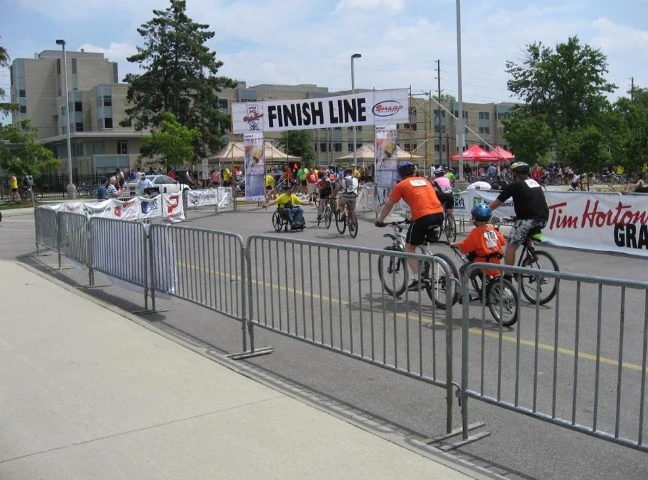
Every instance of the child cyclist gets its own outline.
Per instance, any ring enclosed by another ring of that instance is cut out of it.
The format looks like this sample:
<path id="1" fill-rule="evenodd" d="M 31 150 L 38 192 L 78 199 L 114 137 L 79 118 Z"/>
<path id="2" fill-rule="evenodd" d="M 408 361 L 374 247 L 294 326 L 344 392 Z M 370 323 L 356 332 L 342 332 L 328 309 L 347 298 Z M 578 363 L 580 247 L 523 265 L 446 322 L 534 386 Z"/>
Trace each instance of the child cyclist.
<path id="1" fill-rule="evenodd" d="M 449 246 L 459 248 L 461 252 L 465 254 L 469 262 L 462 265 L 460 269 L 460 276 L 463 278 L 465 270 L 471 262 L 484 262 L 488 263 L 499 264 L 502 257 L 502 251 L 506 242 L 503 236 L 493 225 L 488 223 L 492 215 L 491 209 L 484 203 L 480 203 L 474 207 L 471 211 L 472 220 L 475 226 L 466 238 L 461 242 L 452 242 Z M 499 270 L 495 269 L 486 269 L 484 273 L 489 277 L 499 275 Z"/>

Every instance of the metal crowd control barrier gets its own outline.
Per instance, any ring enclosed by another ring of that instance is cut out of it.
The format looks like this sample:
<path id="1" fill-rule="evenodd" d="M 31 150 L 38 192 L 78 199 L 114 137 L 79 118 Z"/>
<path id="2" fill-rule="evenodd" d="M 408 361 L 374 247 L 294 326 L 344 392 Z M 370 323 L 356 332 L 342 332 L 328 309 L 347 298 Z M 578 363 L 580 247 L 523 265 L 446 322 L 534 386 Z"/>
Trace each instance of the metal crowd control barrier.
<path id="1" fill-rule="evenodd" d="M 540 276 L 557 279 L 557 296 L 544 306 L 524 301 L 519 282 L 512 282 L 520 300 L 519 319 L 513 329 L 498 326 L 484 318 L 485 307 L 472 308 L 467 301 L 463 301 L 462 354 L 462 421 L 467 439 L 468 398 L 475 399 L 576 431 L 636 449 L 648 451 L 644 438 L 646 427 L 646 371 L 648 344 L 648 283 L 542 270 Z M 529 273 L 528 269 L 501 266 L 502 271 L 512 273 Z M 466 277 L 479 268 L 481 264 L 473 264 L 466 269 Z M 468 294 L 466 284 L 462 293 Z"/>
<path id="2" fill-rule="evenodd" d="M 247 350 L 245 326 L 246 309 L 244 281 L 245 255 L 243 238 L 239 235 L 210 230 L 155 224 L 150 227 L 152 286 L 153 291 L 163 292 L 204 307 L 242 322 L 243 334 L 243 352 Z"/>
<path id="3" fill-rule="evenodd" d="M 452 311 L 438 309 L 424 291 L 406 292 L 400 297 L 385 295 L 378 273 L 378 258 L 405 258 L 414 257 L 421 261 L 438 262 L 435 257 L 408 254 L 383 250 L 335 245 L 258 235 L 253 235 L 247 239 L 250 336 L 251 350 L 255 352 L 253 325 L 357 359 L 447 389 L 447 434 L 452 430 Z M 452 278 L 450 267 L 440 260 L 446 278 Z M 448 288 L 445 301 L 450 302 L 452 288 Z M 438 279 L 431 278 L 432 285 Z"/>
<path id="4" fill-rule="evenodd" d="M 40 254 L 40 246 L 43 246 L 59 253 L 59 229 L 57 212 L 52 209 L 41 207 L 39 207 L 34 210 L 35 220 L 35 232 L 37 253 Z M 60 265 L 60 256 L 59 258 L 59 267 Z"/>

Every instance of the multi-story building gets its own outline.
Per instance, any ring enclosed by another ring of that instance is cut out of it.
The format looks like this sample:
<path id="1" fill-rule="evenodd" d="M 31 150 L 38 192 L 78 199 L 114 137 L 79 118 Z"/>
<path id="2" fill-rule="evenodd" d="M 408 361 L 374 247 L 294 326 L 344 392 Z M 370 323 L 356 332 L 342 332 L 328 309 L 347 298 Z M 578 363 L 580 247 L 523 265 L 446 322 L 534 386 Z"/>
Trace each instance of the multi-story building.
<path id="1" fill-rule="evenodd" d="M 61 161 L 61 173 L 67 173 L 67 136 L 69 128 L 71 142 L 73 175 L 84 175 L 108 172 L 114 172 L 116 168 L 127 168 L 135 165 L 142 145 L 142 136 L 149 132 L 137 132 L 131 127 L 122 127 L 118 124 L 125 116 L 127 85 L 118 82 L 118 64 L 105 59 L 102 53 L 78 52 L 66 52 L 67 66 L 63 66 L 63 52 L 58 50 L 45 50 L 31 59 L 20 58 L 13 61 L 11 68 L 11 100 L 20 107 L 12 116 L 12 123 L 17 124 L 28 119 L 38 130 L 38 139 L 49 147 Z M 67 67 L 69 108 L 70 118 L 67 117 L 64 67 Z"/>
<path id="2" fill-rule="evenodd" d="M 51 148 L 61 161 L 61 173 L 67 172 L 67 138 L 68 128 L 71 136 L 73 173 L 79 175 L 111 172 L 118 168 L 132 168 L 137 166 L 143 136 L 149 132 L 137 132 L 131 127 L 121 127 L 120 123 L 125 117 L 127 85 L 118 82 L 118 64 L 105 59 L 102 53 L 78 52 L 67 52 L 68 88 L 70 119 L 66 117 L 65 98 L 65 81 L 62 50 L 45 50 L 32 59 L 15 59 L 11 68 L 11 101 L 19 105 L 19 111 L 13 115 L 14 125 L 28 118 L 38 129 L 40 140 Z M 449 164 L 449 157 L 457 151 L 456 141 L 457 105 L 453 100 L 443 101 L 441 109 L 433 97 L 415 95 L 410 98 L 410 121 L 398 125 L 398 142 L 402 149 L 420 157 L 419 162 L 425 165 Z M 219 108 L 231 113 L 232 102 L 272 100 L 310 99 L 351 93 L 350 91 L 330 92 L 328 88 L 311 84 L 291 85 L 277 85 L 263 84 L 249 87 L 242 80 L 235 88 L 222 91 L 219 95 Z M 507 146 L 502 134 L 502 120 L 508 118 L 512 103 L 482 104 L 464 103 L 462 108 L 466 126 L 466 146 L 476 143 L 487 148 L 489 144 Z M 356 130 L 356 145 L 353 141 L 353 127 L 322 128 L 313 131 L 313 145 L 320 164 L 334 164 L 340 156 L 348 155 L 363 144 L 374 144 L 374 127 L 358 126 Z M 279 134 L 267 134 L 270 140 L 277 139 Z M 238 135 L 230 135 L 231 140 L 241 140 Z"/>

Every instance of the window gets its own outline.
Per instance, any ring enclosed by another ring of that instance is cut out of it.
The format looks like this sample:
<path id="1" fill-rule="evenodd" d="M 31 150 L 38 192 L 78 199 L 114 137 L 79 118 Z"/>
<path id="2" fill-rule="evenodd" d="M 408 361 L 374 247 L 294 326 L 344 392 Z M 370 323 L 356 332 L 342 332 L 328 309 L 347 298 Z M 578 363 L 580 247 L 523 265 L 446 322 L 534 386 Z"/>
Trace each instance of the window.
<path id="1" fill-rule="evenodd" d="M 340 143 L 334 143 L 334 151 L 337 152 L 342 152 L 342 144 Z"/>
<path id="2" fill-rule="evenodd" d="M 347 151 L 349 152 L 353 152 L 354 151 L 353 144 L 354 143 L 348 143 L 347 147 Z"/>
<path id="3" fill-rule="evenodd" d="M 22 89 L 20 90 L 19 91 L 19 97 L 24 98 L 26 97 L 26 90 Z"/>
<path id="4" fill-rule="evenodd" d="M 489 112 L 479 112 L 479 119 L 483 119 L 487 120 L 491 117 L 489 117 Z"/>
<path id="5" fill-rule="evenodd" d="M 105 118 L 104 121 L 104 128 L 113 128 L 113 119 L 111 118 Z"/>
<path id="6" fill-rule="evenodd" d="M 489 127 L 479 127 L 479 133 L 488 134 L 490 133 L 490 131 Z"/>
<path id="7" fill-rule="evenodd" d="M 127 141 L 118 141 L 117 144 L 117 153 L 121 155 L 125 155 L 128 154 L 128 145 Z"/>
<path id="8" fill-rule="evenodd" d="M 80 101 L 75 101 L 74 106 L 74 111 L 77 112 L 82 112 L 83 110 L 82 106 L 82 102 Z"/>
<path id="9" fill-rule="evenodd" d="M 25 105 L 20 105 L 19 112 L 22 113 L 27 113 L 27 110 Z"/>
<path id="10" fill-rule="evenodd" d="M 510 120 L 511 116 L 510 112 L 501 112 L 497 114 L 497 118 L 500 120 Z"/>
<path id="11" fill-rule="evenodd" d="M 340 131 L 341 129 L 341 127 L 334 127 L 335 132 L 336 131 Z"/>
<path id="12" fill-rule="evenodd" d="M 110 95 L 106 95 L 104 96 L 103 97 L 103 105 L 106 106 L 112 106 L 112 98 Z"/>
<path id="13" fill-rule="evenodd" d="M 436 125 L 434 127 L 434 132 L 437 133 L 441 132 L 442 133 L 446 133 L 446 126 L 444 125 L 440 126 Z"/>
<path id="14" fill-rule="evenodd" d="M 61 76 L 61 59 L 57 59 L 56 63 L 56 67 L 57 75 Z"/>
<path id="15" fill-rule="evenodd" d="M 72 70 L 72 74 L 77 74 L 77 60 L 76 58 L 72 58 L 71 61 Z"/>
<path id="16" fill-rule="evenodd" d="M 404 123 L 403 126 L 404 129 L 408 129 L 417 130 L 417 124 L 413 123 Z"/>
<path id="17" fill-rule="evenodd" d="M 76 122 L 75 125 L 75 130 L 76 132 L 80 132 L 84 131 L 84 126 L 83 122 Z"/>
<path id="18" fill-rule="evenodd" d="M 411 150 L 411 144 L 407 143 L 405 143 L 404 146 L 404 150 L 408 152 L 412 151 Z"/>
<path id="19" fill-rule="evenodd" d="M 464 119 L 468 119 L 468 111 L 464 110 L 462 112 L 462 116 Z M 457 118 L 459 117 L 458 110 L 456 110 L 453 112 L 455 117 Z"/>
<path id="20" fill-rule="evenodd" d="M 435 118 L 438 118 L 440 113 L 441 118 L 445 118 L 446 116 L 446 112 L 445 110 L 441 110 L 439 113 L 439 110 L 435 110 L 434 115 Z"/>
<path id="21" fill-rule="evenodd" d="M 320 152 L 326 152 L 326 143 L 322 142 L 321 144 L 320 142 Z"/>
<path id="22" fill-rule="evenodd" d="M 222 110 L 227 110 L 228 108 L 228 100 L 226 99 L 219 99 L 218 102 L 218 108 Z"/>

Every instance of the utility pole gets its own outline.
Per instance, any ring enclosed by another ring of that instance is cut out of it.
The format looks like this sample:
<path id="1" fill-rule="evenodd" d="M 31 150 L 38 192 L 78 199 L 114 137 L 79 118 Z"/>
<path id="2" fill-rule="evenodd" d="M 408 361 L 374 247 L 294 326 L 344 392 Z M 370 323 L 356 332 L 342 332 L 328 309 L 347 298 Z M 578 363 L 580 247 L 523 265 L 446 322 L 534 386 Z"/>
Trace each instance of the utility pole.
<path id="1" fill-rule="evenodd" d="M 631 82 L 630 97 L 631 101 L 634 101 L 634 77 L 631 77 Z"/>
<path id="2" fill-rule="evenodd" d="M 443 166 L 442 153 L 442 132 L 441 124 L 442 126 L 441 119 L 442 112 L 441 105 L 441 90 L 440 59 L 437 59 L 437 65 L 438 95 L 438 116 L 437 114 L 438 122 L 438 140 L 439 164 Z"/>

